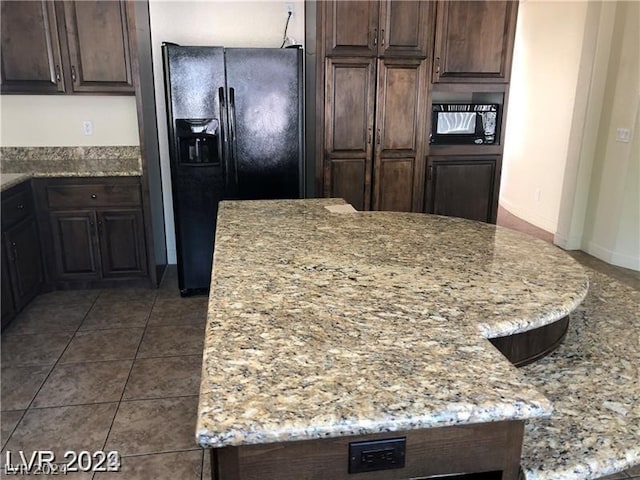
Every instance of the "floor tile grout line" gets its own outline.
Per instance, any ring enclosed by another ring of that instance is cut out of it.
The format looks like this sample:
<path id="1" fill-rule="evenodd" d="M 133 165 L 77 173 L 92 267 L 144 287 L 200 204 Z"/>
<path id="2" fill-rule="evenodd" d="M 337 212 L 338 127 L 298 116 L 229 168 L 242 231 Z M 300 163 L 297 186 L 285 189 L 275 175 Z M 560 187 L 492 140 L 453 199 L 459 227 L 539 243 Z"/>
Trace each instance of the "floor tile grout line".
<path id="1" fill-rule="evenodd" d="M 60 405 L 36 406 L 31 406 L 30 410 L 42 410 L 58 408 L 69 407 L 85 406 L 102 405 L 119 403 L 126 402 L 124 403 L 130 402 L 154 400 L 172 399 L 185 398 L 198 397 L 197 393 L 189 395 L 175 395 L 158 397 L 138 398 L 129 398 L 120 400 L 102 401 L 96 402 L 76 403 Z M 20 411 L 20 409 L 9 410 L 12 411 Z"/>
<path id="2" fill-rule="evenodd" d="M 125 399 L 121 400 L 121 404 L 123 402 L 127 403 L 134 402 L 139 402 L 159 400 L 170 399 L 179 399 L 196 397 L 200 396 L 197 394 L 193 394 L 189 395 L 182 395 L 154 397 L 144 398 L 137 398 Z"/>
<path id="3" fill-rule="evenodd" d="M 24 418 L 27 413 L 31 408 L 35 400 L 45 384 L 60 361 L 60 360 L 69 347 L 75 336 L 75 335 L 93 307 L 103 291 L 100 292 L 93 301 L 90 307 L 85 314 L 82 320 L 75 331 L 70 337 L 65 347 L 52 365 L 44 379 L 24 410 L 22 415 L 9 434 L 5 443 L 2 447 L 4 449 L 11 439 L 12 436 Z"/>
<path id="4" fill-rule="evenodd" d="M 205 467 L 205 461 L 207 454 L 207 450 L 210 450 L 208 449 L 202 448 L 201 468 L 200 477 L 201 480 L 206 480 L 204 479 Z"/>
<path id="5" fill-rule="evenodd" d="M 197 448 L 179 449 L 174 450 L 158 451 L 138 454 L 126 455 L 121 456 L 121 458 L 133 458 L 146 456 L 163 455 L 163 454 L 178 453 L 198 451 L 207 450 L 201 447 L 195 447 Z"/>

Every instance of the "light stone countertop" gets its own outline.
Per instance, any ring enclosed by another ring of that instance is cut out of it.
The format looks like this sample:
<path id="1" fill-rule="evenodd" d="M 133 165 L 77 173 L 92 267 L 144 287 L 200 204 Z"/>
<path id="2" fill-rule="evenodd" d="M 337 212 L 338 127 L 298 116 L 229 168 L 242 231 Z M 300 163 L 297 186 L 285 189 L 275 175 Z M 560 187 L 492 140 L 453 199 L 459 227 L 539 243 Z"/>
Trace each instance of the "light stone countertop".
<path id="1" fill-rule="evenodd" d="M 9 189 L 21 183 L 30 179 L 33 175 L 21 173 L 7 174 L 3 173 L 0 176 L 0 191 L 4 191 Z"/>
<path id="2" fill-rule="evenodd" d="M 3 174 L 25 173 L 30 174 L 34 177 L 92 177 L 115 176 L 140 176 L 142 172 L 140 150 L 139 146 L 89 146 L 87 147 L 0 147 L 0 166 Z"/>
<path id="3" fill-rule="evenodd" d="M 585 301 L 572 313 L 568 333 L 562 345 L 550 355 L 522 369 L 530 385 L 542 392 L 553 402 L 555 412 L 550 418 L 536 419 L 527 422 L 522 455 L 522 466 L 528 480 L 575 480 L 596 479 L 640 464 L 640 292 L 601 273 L 587 268 L 590 279 L 590 289 Z"/>
<path id="4" fill-rule="evenodd" d="M 329 213 L 323 206 L 345 202 L 338 200 L 223 202 L 219 211 L 196 434 L 197 442 L 205 448 L 299 440 L 550 416 L 552 404 L 484 338 L 520 332 L 558 320 L 574 310 L 585 297 L 589 285 L 584 269 L 565 253 L 552 245 L 501 227 L 447 217 L 387 212 Z"/>

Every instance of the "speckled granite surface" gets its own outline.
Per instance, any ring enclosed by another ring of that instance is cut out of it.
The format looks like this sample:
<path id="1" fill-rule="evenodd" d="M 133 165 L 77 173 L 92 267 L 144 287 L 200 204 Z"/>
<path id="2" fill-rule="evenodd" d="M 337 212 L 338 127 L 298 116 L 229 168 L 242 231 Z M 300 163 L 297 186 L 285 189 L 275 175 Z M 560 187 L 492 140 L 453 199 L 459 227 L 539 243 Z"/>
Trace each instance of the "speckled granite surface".
<path id="1" fill-rule="evenodd" d="M 25 181 L 31 178 L 31 174 L 16 173 L 18 174 L 8 174 L 2 173 L 0 176 L 0 191 L 4 191 Z"/>
<path id="2" fill-rule="evenodd" d="M 556 480 L 593 479 L 625 469 L 640 462 L 640 292 L 618 282 L 603 274 L 589 269 L 591 287 L 586 299 L 571 316 L 570 328 L 565 341 L 556 352 L 523 370 L 531 385 L 548 396 L 556 409 L 551 418 L 530 420 L 526 426 L 522 464 L 528 480 Z"/>
<path id="3" fill-rule="evenodd" d="M 453 218 L 385 212 L 330 213 L 322 206 L 344 202 L 325 199 L 300 201 L 224 202 L 219 212 L 196 437 L 200 445 L 210 447 L 288 441 L 545 416 L 551 414 L 551 404 L 483 336 L 497 336 L 525 330 L 559 319 L 580 304 L 588 288 L 584 269 L 558 248 L 513 231 Z"/>
<path id="4" fill-rule="evenodd" d="M 29 173 L 35 176 L 47 177 L 94 176 L 132 176 L 141 174 L 140 150 L 138 146 L 97 146 L 93 147 L 0 147 L 0 165 L 2 173 Z"/>

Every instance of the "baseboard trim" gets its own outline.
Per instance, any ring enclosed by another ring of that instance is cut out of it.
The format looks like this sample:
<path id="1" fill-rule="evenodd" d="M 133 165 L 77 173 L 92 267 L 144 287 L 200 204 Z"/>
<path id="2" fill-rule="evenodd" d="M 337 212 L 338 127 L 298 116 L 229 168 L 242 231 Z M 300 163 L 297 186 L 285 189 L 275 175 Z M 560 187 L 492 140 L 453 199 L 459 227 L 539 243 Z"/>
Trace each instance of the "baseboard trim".
<path id="1" fill-rule="evenodd" d="M 576 236 L 567 238 L 557 233 L 554 236 L 553 243 L 561 248 L 565 250 L 581 250 L 582 244 L 582 238 Z"/>
<path id="2" fill-rule="evenodd" d="M 640 257 L 636 257 L 615 252 L 593 242 L 587 242 L 584 251 L 589 254 L 607 263 L 637 271 L 640 271 Z"/>
<path id="3" fill-rule="evenodd" d="M 556 226 L 553 221 L 548 218 L 532 213 L 521 208 L 516 205 L 503 196 L 500 196 L 499 200 L 499 204 L 503 206 L 508 211 L 519 218 L 531 224 L 548 232 L 555 232 Z"/>

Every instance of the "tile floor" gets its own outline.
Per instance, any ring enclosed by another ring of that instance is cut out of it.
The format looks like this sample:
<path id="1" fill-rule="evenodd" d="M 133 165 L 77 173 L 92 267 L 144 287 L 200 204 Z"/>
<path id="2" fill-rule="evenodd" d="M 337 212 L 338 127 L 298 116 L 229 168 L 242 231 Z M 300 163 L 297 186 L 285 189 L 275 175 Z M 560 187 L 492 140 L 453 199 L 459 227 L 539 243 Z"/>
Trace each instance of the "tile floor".
<path id="1" fill-rule="evenodd" d="M 74 474 L 62 477 L 72 479 L 193 480 L 210 477 L 209 457 L 195 443 L 195 423 L 207 302 L 205 297 L 182 298 L 178 294 L 176 272 L 173 267 L 158 290 L 134 289 L 53 292 L 39 296 L 2 332 L 1 391 L 1 448 L 5 451 L 52 449 L 58 459 L 68 450 L 116 450 L 123 456 L 121 473 Z"/>
<path id="2" fill-rule="evenodd" d="M 195 443 L 194 434 L 204 329 L 206 317 L 206 297 L 182 298 L 178 294 L 176 272 L 172 267 L 159 290 L 127 289 L 52 292 L 37 297 L 2 334 L 1 385 L 1 424 L 0 447 L 5 451 L 52 449 L 60 456 L 65 450 L 118 450 L 123 457 L 121 473 L 73 474 L 62 478 L 85 480 L 121 479 L 134 480 L 191 480 L 211 478 L 209 458 Z M 578 251 L 574 256 L 579 261 L 629 283 L 640 289 L 640 274 L 608 265 Z M 607 478 L 611 480 L 640 478 L 640 466 Z M 535 230 L 510 218 L 510 227 L 536 234 Z"/>

